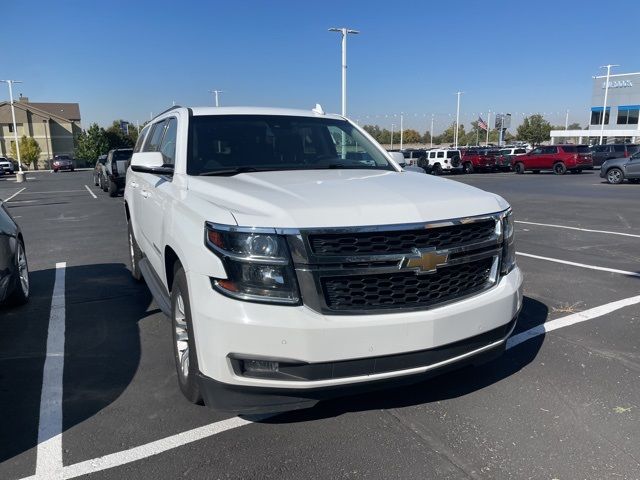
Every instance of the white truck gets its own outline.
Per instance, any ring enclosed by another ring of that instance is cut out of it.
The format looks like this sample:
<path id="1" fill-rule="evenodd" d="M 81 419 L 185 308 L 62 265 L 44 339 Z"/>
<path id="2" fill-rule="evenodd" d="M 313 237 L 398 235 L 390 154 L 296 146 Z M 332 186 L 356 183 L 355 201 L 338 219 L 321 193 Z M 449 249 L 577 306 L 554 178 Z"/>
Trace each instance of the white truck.
<path id="1" fill-rule="evenodd" d="M 140 134 L 126 178 L 125 198 L 132 276 L 146 281 L 156 302 L 172 323 L 174 353 L 179 386 L 189 401 L 240 413 L 290 410 L 310 406 L 324 398 L 405 381 L 412 382 L 454 366 L 485 361 L 502 353 L 522 305 L 522 275 L 516 264 L 512 212 L 505 199 L 458 182 L 406 172 L 365 131 L 347 119 L 315 109 L 311 111 L 256 108 L 173 108 L 157 116 Z"/>

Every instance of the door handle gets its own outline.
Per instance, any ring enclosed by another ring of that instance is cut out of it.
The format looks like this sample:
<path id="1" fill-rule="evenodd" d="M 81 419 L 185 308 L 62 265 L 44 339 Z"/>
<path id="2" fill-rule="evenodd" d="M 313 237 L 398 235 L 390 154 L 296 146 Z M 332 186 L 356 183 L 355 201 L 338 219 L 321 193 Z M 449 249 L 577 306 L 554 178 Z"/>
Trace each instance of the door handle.
<path id="1" fill-rule="evenodd" d="M 131 180 L 130 185 L 133 188 L 137 188 L 138 186 L 138 184 L 136 182 L 132 181 Z"/>
<path id="2" fill-rule="evenodd" d="M 143 190 L 142 189 L 141 194 L 144 198 L 148 198 L 150 195 L 150 194 L 147 190 Z"/>

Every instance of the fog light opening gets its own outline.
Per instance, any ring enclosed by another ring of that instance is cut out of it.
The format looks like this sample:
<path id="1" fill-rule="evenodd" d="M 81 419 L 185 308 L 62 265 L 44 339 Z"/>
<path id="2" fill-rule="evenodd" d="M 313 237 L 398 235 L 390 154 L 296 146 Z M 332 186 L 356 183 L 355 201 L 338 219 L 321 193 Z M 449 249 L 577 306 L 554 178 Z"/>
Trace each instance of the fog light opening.
<path id="1" fill-rule="evenodd" d="M 242 371 L 249 373 L 275 373 L 279 372 L 279 362 L 274 361 L 260 360 L 242 360 Z"/>

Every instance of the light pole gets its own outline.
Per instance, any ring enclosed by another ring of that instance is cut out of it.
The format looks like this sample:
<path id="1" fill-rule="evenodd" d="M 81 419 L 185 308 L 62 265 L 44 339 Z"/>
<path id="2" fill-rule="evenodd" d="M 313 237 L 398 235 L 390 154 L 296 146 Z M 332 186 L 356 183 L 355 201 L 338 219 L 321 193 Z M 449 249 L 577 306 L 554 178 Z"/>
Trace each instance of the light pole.
<path id="1" fill-rule="evenodd" d="M 49 140 L 48 139 L 48 120 L 43 120 L 43 125 L 45 133 L 45 142 L 47 150 L 47 162 L 51 163 L 50 162 Z M 45 168 L 49 168 L 52 166 L 47 166 L 45 162 Z"/>
<path id="2" fill-rule="evenodd" d="M 430 148 L 433 148 L 433 137 L 434 119 L 434 114 L 432 114 L 431 116 L 431 120 L 430 139 Z"/>
<path id="3" fill-rule="evenodd" d="M 342 105 L 341 112 L 342 116 L 346 116 L 346 83 L 347 61 L 347 52 L 346 54 L 347 38 L 348 34 L 359 34 L 359 31 L 342 27 L 342 28 L 333 27 L 328 29 L 329 31 L 336 32 L 340 32 L 342 36 L 342 97 L 341 101 Z"/>
<path id="4" fill-rule="evenodd" d="M 568 129 L 569 114 L 569 110 L 567 108 L 566 112 L 565 121 L 565 131 L 569 130 Z"/>
<path id="5" fill-rule="evenodd" d="M 401 113 L 400 116 L 400 150 L 404 149 L 403 148 L 403 113 Z"/>
<path id="6" fill-rule="evenodd" d="M 13 99 L 12 88 L 13 84 L 18 83 L 22 83 L 21 81 L 13 80 L 0 80 L 0 81 L 8 84 L 10 100 L 12 118 L 14 134 L 14 138 L 16 147 L 16 151 L 18 159 L 19 177 L 17 177 L 17 181 L 20 182 L 24 181 L 19 145 L 16 120 L 15 115 L 14 101 Z"/>
<path id="7" fill-rule="evenodd" d="M 606 109 L 608 96 L 609 82 L 611 68 L 621 66 L 614 64 L 608 64 L 599 68 L 606 68 L 607 70 L 605 88 L 604 102 L 603 107 L 601 123 L 601 131 L 599 141 L 600 146 L 603 140 L 603 135 L 606 113 Z"/>
<path id="8" fill-rule="evenodd" d="M 488 147 L 489 137 L 490 126 L 491 118 L 491 112 L 490 110 L 488 111 L 487 120 L 486 139 L 485 146 Z"/>
<path id="9" fill-rule="evenodd" d="M 392 122 L 391 127 L 391 144 L 390 148 L 392 151 L 393 147 L 393 143 L 394 127 L 395 126 Z"/>
<path id="10" fill-rule="evenodd" d="M 459 121 L 460 103 L 460 99 L 461 95 L 465 92 L 457 91 L 459 92 L 456 92 L 457 97 L 457 101 L 456 122 L 456 129 L 454 135 L 454 144 L 456 149 L 458 148 L 459 126 Z"/>
<path id="11" fill-rule="evenodd" d="M 215 102 L 215 106 L 218 107 L 219 107 L 219 94 L 224 93 L 222 90 L 212 90 L 209 92 L 214 94 Z"/>

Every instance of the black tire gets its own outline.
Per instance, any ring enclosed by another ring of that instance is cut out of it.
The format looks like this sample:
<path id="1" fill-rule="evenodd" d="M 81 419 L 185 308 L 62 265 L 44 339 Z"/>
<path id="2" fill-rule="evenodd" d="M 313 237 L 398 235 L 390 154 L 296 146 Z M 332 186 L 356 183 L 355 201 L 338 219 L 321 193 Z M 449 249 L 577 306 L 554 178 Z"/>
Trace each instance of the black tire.
<path id="1" fill-rule="evenodd" d="M 116 197 L 118 193 L 118 188 L 116 184 L 110 180 L 109 179 L 108 188 L 108 192 L 110 197 Z"/>
<path id="2" fill-rule="evenodd" d="M 131 274 L 134 279 L 139 282 L 142 281 L 143 277 L 139 265 L 143 257 L 143 255 L 138 245 L 134 235 L 131 223 L 129 223 L 128 226 L 129 256 Z"/>
<path id="3" fill-rule="evenodd" d="M 553 170 L 554 174 L 559 175 L 563 175 L 565 174 L 567 170 L 566 165 L 562 162 L 558 162 L 553 165 Z"/>
<path id="4" fill-rule="evenodd" d="M 100 179 L 100 188 L 104 191 L 102 192 L 107 192 L 108 190 L 108 188 L 105 181 L 104 177 L 101 176 Z"/>
<path id="5" fill-rule="evenodd" d="M 93 181 L 95 186 L 99 186 L 99 181 L 97 180 L 95 174 L 93 177 Z"/>
<path id="6" fill-rule="evenodd" d="M 180 264 L 176 263 L 174 278 L 171 293 L 171 315 L 173 350 L 179 386 L 183 394 L 192 404 L 204 404 L 197 377 L 199 372 L 195 344 L 192 333 L 193 332 L 188 291 L 186 276 L 184 270 Z"/>
<path id="7" fill-rule="evenodd" d="M 437 163 L 433 166 L 432 173 L 433 175 L 438 176 L 442 175 L 443 174 L 443 170 L 440 164 L 441 163 Z"/>
<path id="8" fill-rule="evenodd" d="M 614 167 L 607 170 L 606 177 L 608 183 L 613 184 L 621 184 L 624 180 L 624 174 L 622 170 L 616 167 Z"/>
<path id="9" fill-rule="evenodd" d="M 463 172 L 466 174 L 470 174 L 474 171 L 472 163 L 468 162 L 465 162 L 463 165 Z"/>
<path id="10" fill-rule="evenodd" d="M 29 295 L 29 273 L 25 247 L 22 241 L 18 240 L 15 258 L 16 266 L 16 277 L 13 291 L 9 295 L 6 299 L 5 304 L 15 306 L 24 304 L 28 301 Z M 22 281 L 22 276 L 26 275 L 26 288 Z"/>
<path id="11" fill-rule="evenodd" d="M 515 173 L 518 174 L 524 174 L 525 172 L 525 167 L 523 163 L 521 162 L 517 162 L 514 166 L 513 168 Z"/>

